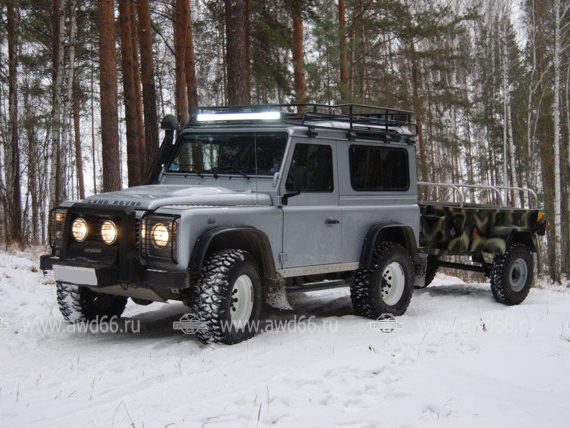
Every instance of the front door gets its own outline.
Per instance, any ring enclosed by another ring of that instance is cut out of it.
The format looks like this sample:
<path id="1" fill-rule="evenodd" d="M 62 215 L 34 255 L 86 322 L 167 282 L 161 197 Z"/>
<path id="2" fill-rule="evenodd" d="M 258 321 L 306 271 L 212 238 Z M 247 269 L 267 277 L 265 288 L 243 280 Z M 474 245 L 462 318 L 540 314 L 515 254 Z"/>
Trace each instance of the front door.
<path id="1" fill-rule="evenodd" d="M 341 211 L 339 207 L 337 175 L 336 142 L 303 139 L 295 141 L 287 160 L 285 172 L 286 180 L 282 183 L 281 194 L 300 190 L 298 195 L 289 198 L 283 208 L 284 215 L 282 268 L 286 268 L 339 263 L 341 252 Z"/>

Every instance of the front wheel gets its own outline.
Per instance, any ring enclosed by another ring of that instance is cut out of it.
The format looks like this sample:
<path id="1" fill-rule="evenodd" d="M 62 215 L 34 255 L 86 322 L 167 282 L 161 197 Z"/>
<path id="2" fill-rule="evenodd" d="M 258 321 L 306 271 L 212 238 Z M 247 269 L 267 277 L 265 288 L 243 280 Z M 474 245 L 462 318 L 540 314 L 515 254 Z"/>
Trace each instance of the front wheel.
<path id="1" fill-rule="evenodd" d="M 194 291 L 193 312 L 200 322 L 201 328 L 195 333 L 202 342 L 233 344 L 249 339 L 255 334 L 258 326 L 262 303 L 261 278 L 257 264 L 251 254 L 241 249 L 228 249 L 212 253 L 202 269 L 200 278 Z"/>
<path id="2" fill-rule="evenodd" d="M 356 314 L 370 318 L 376 319 L 384 314 L 400 315 L 405 312 L 410 302 L 413 291 L 413 264 L 410 256 L 406 249 L 399 244 L 391 242 L 380 242 L 374 251 L 371 267 L 357 270 L 350 288 L 353 307 Z"/>
<path id="3" fill-rule="evenodd" d="M 57 282 L 57 300 L 60 311 L 66 321 L 73 323 L 92 321 L 106 317 L 107 319 L 121 316 L 125 308 L 127 301 L 126 297 L 119 296 L 94 292 L 88 288 L 61 282 Z"/>
<path id="4" fill-rule="evenodd" d="M 513 244 L 508 249 L 504 255 L 496 257 L 491 270 L 491 289 L 494 296 L 497 301 L 504 304 L 511 305 L 519 304 L 525 299 L 529 292 L 532 283 L 534 270 L 532 255 L 525 245 L 519 244 Z"/>

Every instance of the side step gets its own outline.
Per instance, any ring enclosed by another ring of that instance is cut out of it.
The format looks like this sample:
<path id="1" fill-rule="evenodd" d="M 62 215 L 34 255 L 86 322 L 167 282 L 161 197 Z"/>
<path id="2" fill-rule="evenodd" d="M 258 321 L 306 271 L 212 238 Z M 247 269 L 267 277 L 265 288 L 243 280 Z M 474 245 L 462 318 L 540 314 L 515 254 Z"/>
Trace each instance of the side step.
<path id="1" fill-rule="evenodd" d="M 287 292 L 303 292 L 324 290 L 336 288 L 346 287 L 350 286 L 350 282 L 343 280 L 332 280 L 328 281 L 322 281 L 307 283 L 299 286 L 295 286 L 287 287 Z"/>
<path id="2" fill-rule="evenodd" d="M 487 274 L 488 270 L 486 267 L 478 265 L 469 265 L 450 262 L 444 261 L 439 261 L 438 259 L 437 264 L 440 267 L 444 267 L 448 268 L 455 269 L 470 271 L 485 273 Z"/>

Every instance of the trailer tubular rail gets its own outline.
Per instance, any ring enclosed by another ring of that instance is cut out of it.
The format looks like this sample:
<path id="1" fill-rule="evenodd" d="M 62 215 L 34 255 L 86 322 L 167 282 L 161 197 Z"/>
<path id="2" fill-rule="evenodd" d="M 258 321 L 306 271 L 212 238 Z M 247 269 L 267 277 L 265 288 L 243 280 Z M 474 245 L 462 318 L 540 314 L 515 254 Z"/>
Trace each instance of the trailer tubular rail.
<path id="1" fill-rule="evenodd" d="M 497 195 L 499 203 L 499 207 L 505 207 L 503 195 L 502 191 L 507 191 L 524 192 L 528 194 L 528 209 L 532 209 L 531 199 L 534 199 L 534 209 L 538 209 L 538 197 L 535 191 L 529 188 L 510 186 L 477 185 L 449 183 L 445 183 L 417 182 L 418 186 L 451 188 L 458 194 L 460 201 L 460 207 L 463 208 L 466 202 L 466 193 L 470 190 L 493 190 Z"/>

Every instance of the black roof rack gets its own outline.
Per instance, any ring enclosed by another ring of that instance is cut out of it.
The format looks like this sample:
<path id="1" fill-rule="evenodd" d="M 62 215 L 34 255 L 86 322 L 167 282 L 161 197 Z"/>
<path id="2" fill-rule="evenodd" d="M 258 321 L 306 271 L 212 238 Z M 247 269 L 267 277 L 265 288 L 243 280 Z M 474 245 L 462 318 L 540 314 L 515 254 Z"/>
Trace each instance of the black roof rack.
<path id="1" fill-rule="evenodd" d="M 317 129 L 337 129 L 347 131 L 349 139 L 362 138 L 389 140 L 400 140 L 401 136 L 413 137 L 417 136 L 417 126 L 414 120 L 412 111 L 359 104 L 344 104 L 334 105 L 311 103 L 304 103 L 300 104 L 277 104 L 226 106 L 215 106 L 199 107 L 189 124 L 190 127 L 203 126 L 211 126 L 212 122 L 202 122 L 197 120 L 198 114 L 211 113 L 255 113 L 273 111 L 281 112 L 280 118 L 275 120 L 233 120 L 215 121 L 220 125 L 228 125 L 235 126 L 240 124 L 244 125 L 259 124 L 273 125 L 285 123 L 300 126 L 306 126 L 310 135 L 314 135 Z"/>

